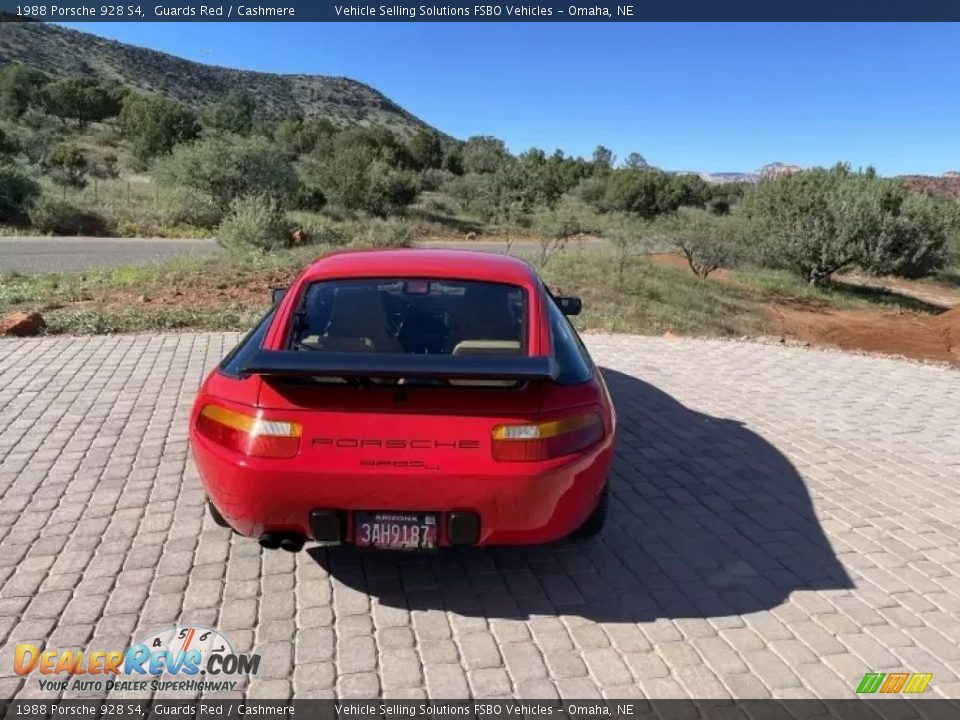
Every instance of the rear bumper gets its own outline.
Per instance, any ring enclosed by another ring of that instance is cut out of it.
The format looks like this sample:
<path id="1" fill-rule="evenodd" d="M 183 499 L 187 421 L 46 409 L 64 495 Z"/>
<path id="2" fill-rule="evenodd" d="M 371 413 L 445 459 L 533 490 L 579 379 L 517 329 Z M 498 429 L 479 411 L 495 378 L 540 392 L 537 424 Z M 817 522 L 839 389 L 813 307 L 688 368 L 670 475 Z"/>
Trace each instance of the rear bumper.
<path id="1" fill-rule="evenodd" d="M 613 437 L 561 463 L 542 470 L 531 463 L 503 463 L 501 474 L 480 476 L 430 472 L 325 474 L 322 469 L 303 471 L 281 461 L 244 458 L 214 445 L 192 433 L 191 444 L 199 473 L 208 497 L 234 529 L 245 536 L 258 537 L 268 531 L 298 533 L 311 539 L 310 512 L 315 508 L 344 511 L 348 519 L 351 511 L 370 510 L 438 511 L 445 514 L 441 520 L 440 544 L 446 545 L 446 513 L 458 510 L 474 511 L 480 515 L 479 545 L 544 543 L 557 540 L 575 531 L 595 507 L 612 462 Z M 347 540 L 351 538 L 348 521 Z"/>

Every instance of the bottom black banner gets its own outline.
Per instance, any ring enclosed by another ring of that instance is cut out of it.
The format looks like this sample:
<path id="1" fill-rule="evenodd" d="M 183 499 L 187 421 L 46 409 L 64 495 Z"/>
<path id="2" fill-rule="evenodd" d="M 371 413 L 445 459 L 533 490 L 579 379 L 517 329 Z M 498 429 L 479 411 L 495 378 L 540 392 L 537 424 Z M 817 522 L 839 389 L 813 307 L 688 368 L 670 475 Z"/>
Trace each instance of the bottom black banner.
<path id="1" fill-rule="evenodd" d="M 78 717 L 127 719 L 200 718 L 211 720 L 253 718 L 278 719 L 295 718 L 327 720 L 391 720 L 395 718 L 432 718 L 438 720 L 465 718 L 476 720 L 515 718 L 526 720 L 572 720 L 576 718 L 605 718 L 649 720 L 797 720 L 832 717 L 852 720 L 895 719 L 953 720 L 960 717 L 960 701 L 941 699 L 914 699 L 891 698 L 880 700 L 563 700 L 470 700 L 221 700 L 209 699 L 187 700 L 0 700 L 0 718 L 74 718 Z"/>

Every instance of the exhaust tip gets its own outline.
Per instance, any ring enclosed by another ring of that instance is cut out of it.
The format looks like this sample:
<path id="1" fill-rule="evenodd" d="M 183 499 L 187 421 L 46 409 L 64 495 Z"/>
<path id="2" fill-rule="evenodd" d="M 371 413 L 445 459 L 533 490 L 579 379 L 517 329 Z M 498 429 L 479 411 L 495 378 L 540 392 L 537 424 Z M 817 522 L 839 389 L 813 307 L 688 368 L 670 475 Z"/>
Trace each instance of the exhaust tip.
<path id="1" fill-rule="evenodd" d="M 280 547 L 284 550 L 293 553 L 299 552 L 303 548 L 305 541 L 304 537 L 299 535 L 290 535 L 283 538 L 280 543 Z"/>
<path id="2" fill-rule="evenodd" d="M 280 547 L 283 538 L 280 534 L 269 532 L 264 534 L 259 538 L 259 542 L 262 547 L 266 549 L 276 549 Z"/>

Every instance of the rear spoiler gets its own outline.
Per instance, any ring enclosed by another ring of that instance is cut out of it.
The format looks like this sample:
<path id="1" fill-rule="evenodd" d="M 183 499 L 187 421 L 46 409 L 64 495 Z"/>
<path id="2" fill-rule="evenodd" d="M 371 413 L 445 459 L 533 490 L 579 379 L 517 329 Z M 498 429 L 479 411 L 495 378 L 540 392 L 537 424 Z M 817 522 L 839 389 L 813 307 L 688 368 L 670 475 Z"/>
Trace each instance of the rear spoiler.
<path id="1" fill-rule="evenodd" d="M 389 353 L 319 352 L 301 351 L 277 351 L 261 349 L 255 352 L 241 369 L 241 374 L 284 377 L 401 378 L 514 380 L 518 381 L 555 380 L 559 372 L 555 360 L 548 356 L 460 355 L 432 355 Z"/>

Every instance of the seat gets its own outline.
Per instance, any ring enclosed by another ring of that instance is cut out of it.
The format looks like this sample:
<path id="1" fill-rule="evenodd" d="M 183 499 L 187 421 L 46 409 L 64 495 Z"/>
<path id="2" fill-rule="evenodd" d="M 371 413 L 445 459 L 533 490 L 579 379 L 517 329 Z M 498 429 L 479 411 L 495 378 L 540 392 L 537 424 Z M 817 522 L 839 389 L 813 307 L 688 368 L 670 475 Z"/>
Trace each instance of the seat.
<path id="1" fill-rule="evenodd" d="M 339 340 L 338 345 L 359 347 L 371 343 L 375 352 L 404 352 L 400 342 L 387 332 L 387 317 L 379 292 L 374 288 L 338 288 L 334 296 L 329 322 L 323 337 Z"/>
<path id="2" fill-rule="evenodd" d="M 509 307 L 505 290 L 495 285 L 485 284 L 468 286 L 463 298 L 457 326 L 450 339 L 450 352 L 456 352 L 457 347 L 461 348 L 461 352 L 479 351 L 510 352 L 507 348 L 498 344 L 503 341 L 516 343 L 515 353 L 519 351 L 517 326 Z"/>

